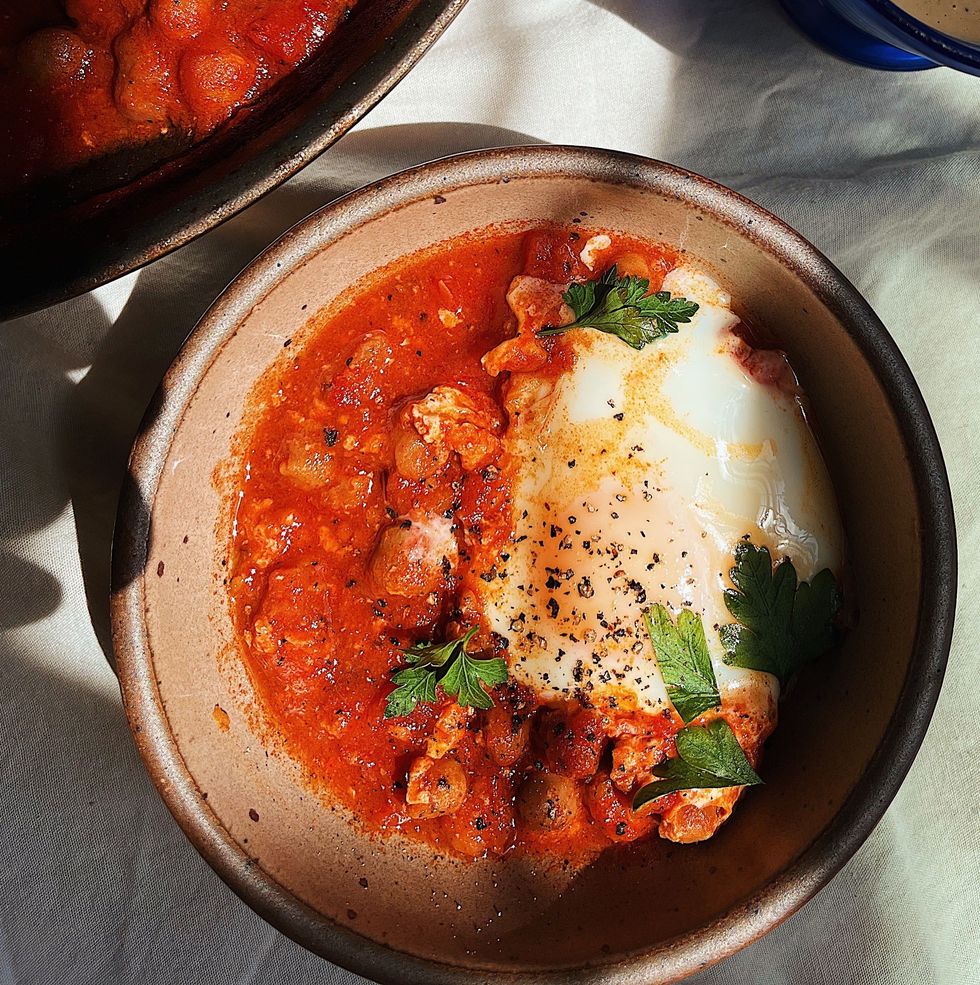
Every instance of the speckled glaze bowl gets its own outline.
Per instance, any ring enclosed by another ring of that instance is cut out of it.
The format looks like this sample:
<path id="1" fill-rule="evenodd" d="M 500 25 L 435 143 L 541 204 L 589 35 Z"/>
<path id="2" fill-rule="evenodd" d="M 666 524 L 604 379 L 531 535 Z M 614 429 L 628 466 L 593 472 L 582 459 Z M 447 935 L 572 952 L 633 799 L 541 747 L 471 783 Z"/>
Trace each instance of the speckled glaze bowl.
<path id="1" fill-rule="evenodd" d="M 361 189 L 303 221 L 253 263 L 223 294 L 194 331 L 160 387 L 132 453 L 114 547 L 113 634 L 124 701 L 141 754 L 166 803 L 195 846 L 238 894 L 283 932 L 332 961 L 383 983 L 642 983 L 674 981 L 733 953 L 784 920 L 822 887 L 864 841 L 897 790 L 922 740 L 940 688 L 952 630 L 956 576 L 955 538 L 949 488 L 935 432 L 909 369 L 879 319 L 840 272 L 790 228 L 751 202 L 703 178 L 661 163 L 600 150 L 542 146 L 479 152 L 426 165 Z M 787 350 L 809 396 L 844 516 L 860 616 L 840 651 L 806 672 L 782 710 L 780 727 L 767 745 L 765 786 L 749 793 L 731 821 L 708 843 L 685 847 L 657 841 L 610 850 L 583 870 L 555 872 L 521 856 L 463 864 L 396 840 L 382 843 L 365 838 L 342 812 L 302 786 L 296 765 L 255 736 L 261 714 L 234 646 L 222 575 L 231 513 L 223 478 L 237 468 L 236 441 L 256 379 L 303 343 L 309 317 L 363 275 L 408 253 L 495 222 L 526 226 L 579 221 L 673 243 L 696 255 L 734 295 L 737 306 Z"/>

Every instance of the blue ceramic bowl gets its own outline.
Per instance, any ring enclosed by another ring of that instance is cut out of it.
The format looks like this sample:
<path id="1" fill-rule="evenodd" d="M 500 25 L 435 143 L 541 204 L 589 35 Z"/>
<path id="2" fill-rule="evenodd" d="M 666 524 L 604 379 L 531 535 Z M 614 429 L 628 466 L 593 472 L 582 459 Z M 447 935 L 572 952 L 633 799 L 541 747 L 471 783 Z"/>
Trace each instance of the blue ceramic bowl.
<path id="1" fill-rule="evenodd" d="M 943 34 L 909 15 L 889 0 L 781 0 L 785 9 L 802 30 L 821 46 L 850 61 L 873 68 L 897 71 L 918 70 L 942 65 L 980 76 L 980 46 Z"/>

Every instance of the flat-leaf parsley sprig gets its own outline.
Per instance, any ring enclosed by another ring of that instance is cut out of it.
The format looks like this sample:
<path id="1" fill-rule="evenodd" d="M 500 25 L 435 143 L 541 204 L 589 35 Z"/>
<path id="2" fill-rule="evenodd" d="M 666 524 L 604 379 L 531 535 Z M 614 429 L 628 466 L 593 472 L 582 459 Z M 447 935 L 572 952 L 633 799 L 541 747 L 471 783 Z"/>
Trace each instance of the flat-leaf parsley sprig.
<path id="1" fill-rule="evenodd" d="M 647 629 L 669 700 L 685 725 L 675 736 L 676 756 L 653 768 L 654 780 L 642 786 L 634 795 L 633 809 L 638 810 L 651 801 L 666 794 L 683 790 L 752 785 L 762 782 L 752 768 L 734 733 L 723 718 L 715 718 L 701 726 L 692 723 L 704 714 L 720 708 L 721 699 L 705 636 L 702 617 L 688 609 L 682 609 L 675 622 L 664 605 L 656 604 L 643 613 Z"/>
<path id="2" fill-rule="evenodd" d="M 701 616 L 688 609 L 681 609 L 675 624 L 664 605 L 656 604 L 644 612 L 646 627 L 670 701 L 685 725 L 705 712 L 720 706 L 721 700 L 706 640 Z"/>
<path id="3" fill-rule="evenodd" d="M 605 274 L 593 281 L 570 283 L 562 298 L 575 314 L 575 321 L 563 326 L 546 326 L 537 333 L 542 336 L 553 336 L 578 327 L 588 327 L 616 336 L 636 350 L 641 350 L 649 343 L 679 331 L 679 324 L 690 322 L 700 305 L 683 297 L 673 297 L 666 290 L 649 294 L 649 279 L 634 276 L 618 277 L 617 268 L 614 264 Z"/>
<path id="4" fill-rule="evenodd" d="M 485 710 L 493 706 L 493 701 L 486 689 L 505 682 L 508 675 L 506 662 L 501 658 L 480 659 L 470 656 L 465 648 L 479 629 L 472 627 L 462 637 L 444 642 L 421 642 L 405 649 L 406 662 L 412 666 L 396 670 L 393 679 L 395 688 L 388 697 L 384 714 L 385 718 L 408 715 L 419 703 L 431 703 L 437 701 L 437 686 L 464 707 L 472 707 Z"/>
<path id="5" fill-rule="evenodd" d="M 769 550 L 743 541 L 735 548 L 735 565 L 729 574 L 737 590 L 725 590 L 725 602 L 736 623 L 721 626 L 720 637 L 726 651 L 725 662 L 733 666 L 768 672 L 776 676 L 783 687 L 801 666 L 830 649 L 838 641 L 834 621 L 841 604 L 841 592 L 830 569 L 821 570 L 809 582 L 799 581 L 793 563 L 787 557 L 774 568 Z"/>
<path id="6" fill-rule="evenodd" d="M 688 725 L 678 732 L 675 738 L 677 756 L 653 768 L 652 772 L 658 779 L 644 785 L 635 793 L 632 808 L 638 810 L 650 801 L 669 793 L 690 789 L 705 789 L 755 785 L 763 783 L 751 766 L 730 726 L 724 719 L 716 718 L 705 726 Z"/>
<path id="7" fill-rule="evenodd" d="M 841 593 L 832 571 L 823 569 L 808 582 L 799 580 L 792 562 L 786 557 L 774 568 L 769 550 L 746 541 L 736 544 L 730 577 L 736 588 L 725 590 L 725 603 L 736 622 L 720 627 L 719 635 L 725 650 L 726 664 L 771 673 L 784 685 L 801 666 L 832 647 L 838 639 L 834 621 L 841 604 Z M 634 811 L 665 794 L 691 789 L 755 785 L 761 783 L 728 723 L 720 717 L 699 726 L 691 722 L 720 705 L 720 697 L 700 616 L 683 609 L 675 623 L 663 606 L 656 605 L 643 614 L 669 699 L 685 724 L 675 735 L 676 756 L 652 769 L 655 779 L 641 787 L 633 798 Z"/>

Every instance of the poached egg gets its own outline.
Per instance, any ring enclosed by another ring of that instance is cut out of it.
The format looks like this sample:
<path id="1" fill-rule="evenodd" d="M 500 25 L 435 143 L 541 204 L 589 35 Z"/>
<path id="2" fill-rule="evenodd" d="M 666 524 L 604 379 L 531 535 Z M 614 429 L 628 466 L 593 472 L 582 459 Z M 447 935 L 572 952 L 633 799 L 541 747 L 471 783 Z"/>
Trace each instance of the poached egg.
<path id="1" fill-rule="evenodd" d="M 771 717 L 778 697 L 778 682 L 770 674 L 726 666 L 717 628 L 731 621 L 724 599 L 736 544 L 745 534 L 777 558 L 790 557 L 802 581 L 826 567 L 840 573 L 843 532 L 826 466 L 807 423 L 796 380 L 781 354 L 756 352 L 733 331 L 739 323 L 727 292 L 703 272 L 683 265 L 668 274 L 662 289 L 697 302 L 700 310 L 681 330 L 636 352 L 617 338 L 585 327 L 564 334 L 572 353 L 571 367 L 559 375 L 513 373 L 510 385 L 532 396 L 512 418 L 503 443 L 513 469 L 513 540 L 499 559 L 497 577 L 476 587 L 489 627 L 508 641 L 510 673 L 548 703 L 575 699 L 621 713 L 661 713 L 670 705 L 643 619 L 644 609 L 658 601 L 675 615 L 685 606 L 701 616 L 723 704 Z"/>

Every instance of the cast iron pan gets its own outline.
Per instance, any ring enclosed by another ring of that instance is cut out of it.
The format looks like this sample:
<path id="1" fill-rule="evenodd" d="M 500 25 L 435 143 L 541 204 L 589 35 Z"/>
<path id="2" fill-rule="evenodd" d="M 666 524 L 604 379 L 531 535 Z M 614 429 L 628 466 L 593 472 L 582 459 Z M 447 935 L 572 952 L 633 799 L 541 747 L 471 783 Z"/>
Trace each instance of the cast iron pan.
<path id="1" fill-rule="evenodd" d="M 0 293 L 0 321 L 77 296 L 163 256 L 229 218 L 300 170 L 340 137 L 400 81 L 454 18 L 466 0 L 363 0 L 309 64 L 290 74 L 253 106 L 237 115 L 233 123 L 196 145 L 176 136 L 163 143 L 103 158 L 78 171 L 40 184 L 14 200 L 0 201 L 0 264 L 6 286 Z"/>

